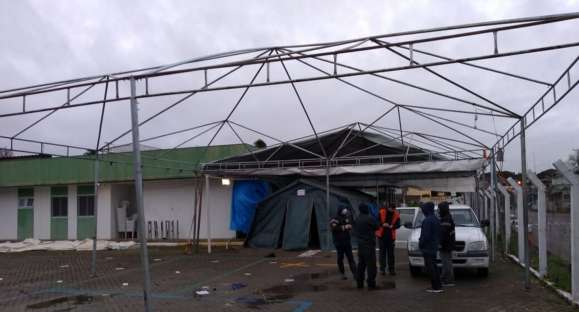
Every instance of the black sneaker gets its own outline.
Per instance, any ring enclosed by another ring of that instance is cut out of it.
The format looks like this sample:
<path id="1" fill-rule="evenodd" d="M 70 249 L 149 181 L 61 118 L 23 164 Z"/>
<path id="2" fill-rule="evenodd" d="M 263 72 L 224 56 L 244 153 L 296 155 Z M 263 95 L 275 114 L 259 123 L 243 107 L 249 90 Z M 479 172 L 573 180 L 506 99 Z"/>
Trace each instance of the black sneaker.
<path id="1" fill-rule="evenodd" d="M 425 292 L 434 293 L 442 293 L 445 291 L 442 289 L 434 289 L 430 288 L 425 290 L 427 291 Z"/>

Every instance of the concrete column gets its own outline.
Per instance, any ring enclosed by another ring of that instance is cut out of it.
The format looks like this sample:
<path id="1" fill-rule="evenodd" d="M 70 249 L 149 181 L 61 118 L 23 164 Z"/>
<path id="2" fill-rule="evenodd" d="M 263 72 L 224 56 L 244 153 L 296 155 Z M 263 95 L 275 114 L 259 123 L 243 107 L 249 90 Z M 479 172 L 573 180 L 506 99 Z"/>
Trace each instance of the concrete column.
<path id="1" fill-rule="evenodd" d="M 537 189 L 538 197 L 538 201 L 537 205 L 538 209 L 538 230 L 539 264 L 539 273 L 542 278 L 547 274 L 548 269 L 547 265 L 547 233 L 546 228 L 547 224 L 546 219 L 546 191 L 545 186 L 540 180 L 535 173 L 529 170 L 528 173 L 528 178 L 531 182 Z"/>
<path id="2" fill-rule="evenodd" d="M 78 221 L 77 214 L 78 210 L 77 205 L 78 201 L 77 200 L 77 189 L 76 185 L 68 185 L 68 195 L 67 199 L 68 203 L 68 240 L 77 240 L 77 219 Z"/>
<path id="3" fill-rule="evenodd" d="M 558 160 L 554 165 L 556 169 L 560 172 L 571 185 L 571 226 L 570 224 L 571 232 L 571 260 L 572 298 L 575 303 L 579 303 L 579 224 L 579 178 L 562 160 Z"/>
<path id="4" fill-rule="evenodd" d="M 511 222 L 510 199 L 510 195 L 507 189 L 500 183 L 498 183 L 497 188 L 504 198 L 504 214 L 505 233 L 504 237 L 505 243 L 505 253 L 509 254 L 508 253 L 510 247 L 511 231 Z"/>
<path id="5" fill-rule="evenodd" d="M 525 263 L 524 258 L 524 243 L 525 245 L 524 236 L 524 232 L 525 230 L 523 220 L 523 194 L 522 187 L 515 181 L 511 178 L 508 178 L 508 183 L 512 186 L 516 193 L 517 197 L 517 208 L 518 240 L 518 258 L 520 263 Z"/>

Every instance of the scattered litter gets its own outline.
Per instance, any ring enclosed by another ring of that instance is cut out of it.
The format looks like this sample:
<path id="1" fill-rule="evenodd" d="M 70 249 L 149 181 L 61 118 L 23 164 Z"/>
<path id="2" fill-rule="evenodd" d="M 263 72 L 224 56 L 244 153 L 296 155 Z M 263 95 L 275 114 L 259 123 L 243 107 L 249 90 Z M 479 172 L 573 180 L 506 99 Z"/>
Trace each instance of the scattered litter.
<path id="1" fill-rule="evenodd" d="M 107 293 L 103 293 L 104 294 L 100 294 L 102 295 L 100 296 L 107 297 L 111 295 Z"/>
<path id="2" fill-rule="evenodd" d="M 152 260 L 156 262 L 162 261 L 163 260 L 159 258 L 155 258 L 155 259 Z"/>
<path id="3" fill-rule="evenodd" d="M 266 254 L 265 258 L 275 258 L 276 257 L 275 253 L 271 253 L 267 255 Z"/>
<path id="4" fill-rule="evenodd" d="M 70 266 L 67 264 L 63 265 L 61 265 L 60 268 L 67 268 Z"/>
<path id="5" fill-rule="evenodd" d="M 3 281 L 3 278 L 0 277 L 0 281 Z"/>
<path id="6" fill-rule="evenodd" d="M 118 271 L 125 270 L 125 268 L 123 267 L 116 267 L 115 270 Z"/>
<path id="7" fill-rule="evenodd" d="M 59 284 L 63 283 L 63 280 L 58 280 L 55 282 Z"/>
<path id="8" fill-rule="evenodd" d="M 253 274 L 251 273 L 247 272 L 243 274 L 246 276 L 250 276 Z"/>
<path id="9" fill-rule="evenodd" d="M 287 283 L 291 283 L 295 281 L 295 279 L 291 278 L 287 278 L 283 281 Z"/>
<path id="10" fill-rule="evenodd" d="M 177 271 L 176 269 L 175 274 L 181 274 L 181 273 L 178 269 Z"/>
<path id="11" fill-rule="evenodd" d="M 273 264 L 277 264 L 277 261 L 271 261 L 268 263 Z"/>
<path id="12" fill-rule="evenodd" d="M 217 260 L 213 260 L 210 262 L 214 263 L 218 263 L 221 261 Z"/>
<path id="13" fill-rule="evenodd" d="M 303 254 L 298 255 L 298 257 L 311 257 L 321 252 L 321 250 L 308 250 L 308 251 L 301 253 Z"/>
<path id="14" fill-rule="evenodd" d="M 243 283 L 235 283 L 231 284 L 231 289 L 233 290 L 237 290 L 247 287 L 247 284 Z"/>
<path id="15" fill-rule="evenodd" d="M 199 290 L 195 292 L 197 295 L 202 296 L 209 295 L 209 291 L 207 290 Z"/>
<path id="16" fill-rule="evenodd" d="M 127 282 L 123 282 L 122 285 L 123 286 L 125 287 L 129 285 Z"/>

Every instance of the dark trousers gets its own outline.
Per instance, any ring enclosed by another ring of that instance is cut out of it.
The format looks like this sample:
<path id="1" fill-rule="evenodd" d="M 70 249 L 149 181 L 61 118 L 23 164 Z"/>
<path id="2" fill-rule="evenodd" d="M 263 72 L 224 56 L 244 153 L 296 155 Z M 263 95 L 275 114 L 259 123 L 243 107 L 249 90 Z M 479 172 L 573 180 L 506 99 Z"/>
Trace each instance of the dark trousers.
<path id="1" fill-rule="evenodd" d="M 345 274 L 344 261 L 344 256 L 346 257 L 351 271 L 354 278 L 356 278 L 357 274 L 356 264 L 353 256 L 351 244 L 349 242 L 344 244 L 335 244 L 337 252 L 337 263 L 339 270 L 341 274 Z"/>
<path id="2" fill-rule="evenodd" d="M 367 272 L 367 277 L 366 281 L 369 288 L 376 288 L 375 278 L 376 280 L 376 257 L 375 246 L 370 246 L 358 245 L 358 261 L 357 284 L 358 288 L 363 288 L 365 276 Z"/>
<path id="3" fill-rule="evenodd" d="M 379 262 L 380 272 L 386 272 L 386 259 L 387 257 L 388 268 L 389 272 L 395 272 L 395 256 L 394 251 L 395 241 L 390 238 L 386 233 L 379 239 Z"/>
<path id="4" fill-rule="evenodd" d="M 424 253 L 423 256 L 425 263 L 425 268 L 430 277 L 431 281 L 431 285 L 432 289 L 438 290 L 441 289 L 441 282 L 440 278 L 439 271 L 436 264 L 436 254 L 428 254 Z"/>

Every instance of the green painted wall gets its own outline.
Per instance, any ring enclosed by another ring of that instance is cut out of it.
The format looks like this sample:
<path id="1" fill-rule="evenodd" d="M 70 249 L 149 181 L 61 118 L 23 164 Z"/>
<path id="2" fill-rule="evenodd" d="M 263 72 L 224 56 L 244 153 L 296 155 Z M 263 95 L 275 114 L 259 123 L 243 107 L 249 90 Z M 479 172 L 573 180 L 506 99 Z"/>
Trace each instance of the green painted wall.
<path id="1" fill-rule="evenodd" d="M 68 217 L 51 217 L 50 223 L 51 231 L 51 240 L 68 240 Z"/>
<path id="2" fill-rule="evenodd" d="M 77 240 L 81 240 L 94 237 L 95 227 L 95 217 L 93 216 L 78 216 L 77 219 Z"/>
<path id="3" fill-rule="evenodd" d="M 46 185 L 94 183 L 94 160 L 89 156 L 82 156 L 89 159 L 68 158 L 64 157 L 25 159 L 0 160 L 0 187 Z M 191 177 L 193 173 L 189 169 L 194 169 L 196 164 L 207 162 L 241 154 L 247 152 L 247 146 L 240 144 L 208 147 L 196 147 L 168 150 L 142 151 L 143 173 L 144 179 L 160 179 L 183 178 Z M 131 153 L 113 153 L 104 155 L 101 161 L 99 174 L 101 182 L 127 181 L 133 179 L 132 157 Z"/>

